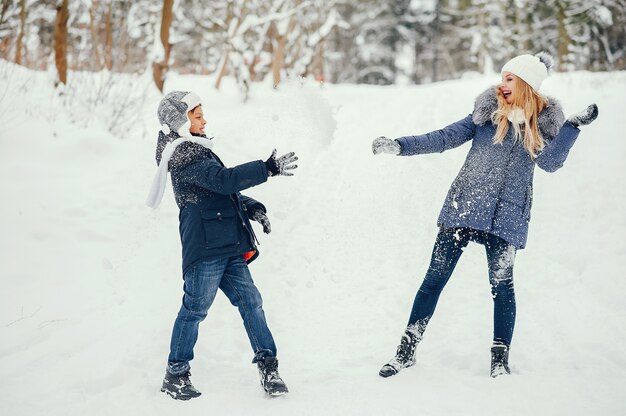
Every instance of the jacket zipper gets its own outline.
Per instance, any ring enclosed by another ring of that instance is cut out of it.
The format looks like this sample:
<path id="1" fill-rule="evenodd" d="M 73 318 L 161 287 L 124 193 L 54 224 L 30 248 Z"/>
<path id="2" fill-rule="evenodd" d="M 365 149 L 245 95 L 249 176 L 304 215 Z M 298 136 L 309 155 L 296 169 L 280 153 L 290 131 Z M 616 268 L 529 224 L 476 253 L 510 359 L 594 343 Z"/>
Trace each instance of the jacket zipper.
<path id="1" fill-rule="evenodd" d="M 497 196 L 496 205 L 496 211 L 501 204 L 502 196 L 504 191 L 507 180 L 507 176 L 508 168 L 512 158 L 516 143 L 513 141 L 506 163 L 504 167 L 504 176 L 503 181 Z M 494 214 L 491 223 L 491 231 L 494 227 L 494 222 L 496 218 L 494 210 Z"/>
<path id="2" fill-rule="evenodd" d="M 238 216 L 240 219 L 244 228 L 249 234 L 252 238 L 251 242 L 253 246 L 255 245 L 261 245 L 257 238 L 252 227 L 247 227 L 245 219 L 241 215 L 241 210 L 238 208 L 240 203 L 243 211 L 247 211 L 247 208 L 236 195 L 231 194 L 230 197 L 235 206 Z M 221 160 L 212 150 L 208 149 L 210 153 L 218 162 L 223 168 L 225 165 Z"/>
<path id="3" fill-rule="evenodd" d="M 244 228 L 249 234 L 252 238 L 253 245 L 260 245 L 260 244 L 252 227 L 248 227 L 245 220 L 241 214 L 241 210 L 247 211 L 247 207 L 241 201 L 238 197 L 231 194 L 231 199 L 235 206 L 236 210 Z M 239 204 L 241 204 L 242 210 L 239 209 Z"/>

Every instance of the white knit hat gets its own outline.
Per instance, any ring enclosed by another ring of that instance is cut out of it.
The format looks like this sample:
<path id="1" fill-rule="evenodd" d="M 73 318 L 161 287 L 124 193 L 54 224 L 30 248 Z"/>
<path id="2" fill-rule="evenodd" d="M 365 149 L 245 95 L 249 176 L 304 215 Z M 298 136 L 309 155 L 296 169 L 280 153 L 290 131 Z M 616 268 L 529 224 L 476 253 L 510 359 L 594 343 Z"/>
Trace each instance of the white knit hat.
<path id="1" fill-rule="evenodd" d="M 533 88 L 538 91 L 542 83 L 548 75 L 548 70 L 553 66 L 553 58 L 545 52 L 541 52 L 533 56 L 534 55 L 525 54 L 517 56 L 508 61 L 502 68 L 501 73 L 509 72 L 519 77 Z"/>

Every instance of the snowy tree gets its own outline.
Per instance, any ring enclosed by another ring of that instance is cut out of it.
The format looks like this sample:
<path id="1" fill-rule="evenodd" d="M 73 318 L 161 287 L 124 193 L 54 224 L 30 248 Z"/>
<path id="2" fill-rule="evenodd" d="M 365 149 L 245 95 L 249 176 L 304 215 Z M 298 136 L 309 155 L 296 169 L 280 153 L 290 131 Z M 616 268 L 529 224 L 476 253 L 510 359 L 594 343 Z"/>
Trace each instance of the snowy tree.
<path id="1" fill-rule="evenodd" d="M 265 74 L 271 71 L 274 86 L 278 85 L 284 71 L 299 75 L 306 75 L 312 71 L 316 77 L 323 77 L 323 45 L 332 29 L 341 22 L 333 8 L 334 2 L 322 1 L 278 0 L 273 2 L 253 1 L 231 2 L 222 24 L 226 30 L 223 42 L 224 51 L 219 66 L 216 87 L 218 87 L 222 77 L 230 65 L 233 73 L 241 85 L 247 86 L 251 80 L 263 78 Z"/>
<path id="2" fill-rule="evenodd" d="M 337 4 L 338 11 L 348 24 L 338 28 L 328 43 L 337 52 L 331 53 L 330 64 L 330 79 L 334 82 L 362 82 L 376 84 L 389 84 L 395 82 L 395 53 L 398 36 L 397 31 L 397 19 L 390 4 L 369 0 L 365 0 L 361 2 L 344 1 Z"/>
<path id="3" fill-rule="evenodd" d="M 270 27 L 269 38 L 273 54 L 272 65 L 272 73 L 274 86 L 278 85 L 284 71 L 285 75 L 298 76 L 306 76 L 311 75 L 319 80 L 325 80 L 325 45 L 330 34 L 339 26 L 347 26 L 335 9 L 335 1 L 298 2 L 291 3 L 292 10 L 298 13 L 298 8 L 302 8 L 302 13 L 294 14 L 288 18 L 277 19 Z"/>
<path id="4" fill-rule="evenodd" d="M 113 0 L 104 1 L 96 0 L 92 0 L 88 5 L 89 25 L 92 47 L 94 55 L 93 65 L 93 69 L 98 70 L 105 68 L 109 70 L 113 70 Z"/>
<path id="5" fill-rule="evenodd" d="M 17 19 L 21 17 L 21 9 L 16 2 L 5 0 L 0 3 L 0 52 L 3 59 L 7 60 L 11 60 L 10 56 L 13 37 L 13 33 L 17 33 L 18 31 L 23 35 L 23 30 L 17 27 Z M 14 56 L 22 53 L 21 46 L 15 49 L 20 49 Z M 22 27 L 25 25 L 22 22 Z"/>
<path id="6" fill-rule="evenodd" d="M 618 60 L 623 56 L 624 44 L 626 40 L 626 27 L 624 23 L 626 11 L 626 2 L 622 0 L 613 2 L 600 0 L 570 0 L 564 12 L 567 36 L 570 41 L 567 46 L 567 54 L 564 58 L 564 63 L 569 65 L 568 69 L 585 68 L 596 70 L 615 69 Z"/>
<path id="7" fill-rule="evenodd" d="M 555 56 L 558 70 L 613 70 L 626 68 L 626 0 L 394 0 L 387 2 L 371 0 L 216 0 L 209 2 L 198 0 L 138 0 L 130 2 L 122 0 L 0 0 L 0 58 L 41 70 L 53 65 L 71 70 L 130 72 L 134 73 L 152 70 L 161 87 L 168 69 L 184 73 L 214 74 L 215 85 L 218 89 L 224 76 L 234 77 L 245 96 L 252 83 L 271 77 L 274 87 L 286 76 L 310 76 L 322 80 L 379 84 L 428 82 L 459 77 L 468 71 L 491 72 L 517 54 L 544 50 Z M 63 47 L 61 25 L 57 25 L 57 5 L 67 4 L 67 33 Z"/>
<path id="8" fill-rule="evenodd" d="M 349 25 L 348 29 L 340 28 L 333 37 L 332 42 L 338 48 L 346 49 L 346 56 L 333 55 L 333 68 L 340 72 L 333 74 L 333 79 L 338 82 L 346 81 L 385 84 L 397 82 L 427 82 L 438 78 L 438 73 L 442 71 L 446 74 L 451 70 L 449 50 L 458 50 L 458 45 L 453 46 L 447 44 L 457 41 L 460 31 L 452 33 L 450 29 L 460 17 L 455 20 L 443 12 L 448 11 L 447 2 L 436 0 L 417 1 L 413 0 L 402 0 L 383 4 L 374 1 L 356 2 L 344 2 L 338 5 L 338 9 Z M 471 37 L 466 29 L 462 34 L 467 38 L 467 50 L 470 45 Z M 444 69 L 440 61 L 445 62 L 448 69 Z"/>
<path id="9" fill-rule="evenodd" d="M 54 24 L 56 13 L 56 2 L 49 0 L 21 0 L 13 1 L 3 0 L 0 6 L 0 57 L 6 60 L 10 60 L 22 65 L 45 68 L 52 53 Z"/>
<path id="10" fill-rule="evenodd" d="M 219 89 L 222 78 L 229 72 L 236 78 L 241 89 L 246 97 L 253 68 L 256 64 L 257 56 L 261 51 L 271 22 L 278 17 L 278 13 L 286 1 L 279 1 L 274 4 L 256 0 L 249 1 L 245 0 L 238 0 L 227 3 L 219 15 L 219 20 L 213 19 L 214 23 L 222 28 L 221 41 L 222 55 L 217 69 L 218 73 L 215 85 Z"/>

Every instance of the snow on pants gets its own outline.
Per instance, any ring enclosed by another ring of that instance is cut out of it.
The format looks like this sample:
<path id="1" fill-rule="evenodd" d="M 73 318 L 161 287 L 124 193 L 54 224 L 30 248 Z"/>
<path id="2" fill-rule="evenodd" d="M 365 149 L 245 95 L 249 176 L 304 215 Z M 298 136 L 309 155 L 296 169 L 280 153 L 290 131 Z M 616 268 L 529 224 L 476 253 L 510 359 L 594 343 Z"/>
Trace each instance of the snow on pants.
<path id="1" fill-rule="evenodd" d="M 489 271 L 489 278 L 494 305 L 494 344 L 504 344 L 509 346 L 511 342 L 515 323 L 516 309 L 513 280 L 513 269 L 516 251 L 515 247 L 501 238 L 489 233 L 468 228 L 452 228 L 448 229 L 440 229 L 435 242 L 429 267 L 424 280 L 415 297 L 408 325 L 423 330 L 433 314 L 440 295 L 451 275 L 465 247 L 472 241 L 485 245 Z"/>
<path id="2" fill-rule="evenodd" d="M 189 363 L 194 357 L 193 349 L 198 337 L 198 330 L 200 322 L 206 318 L 209 309 L 215 298 L 218 288 L 222 290 L 233 305 L 237 307 L 243 320 L 244 326 L 255 355 L 255 361 L 266 356 L 276 356 L 276 347 L 271 333 L 268 327 L 262 305 L 262 298 L 253 281 L 247 265 L 241 255 L 234 257 L 203 261 L 189 268 L 184 275 L 184 294 L 181 307 L 175 321 L 172 335 L 168 360 L 168 370 L 171 374 L 178 375 L 187 372 L 190 367 Z"/>

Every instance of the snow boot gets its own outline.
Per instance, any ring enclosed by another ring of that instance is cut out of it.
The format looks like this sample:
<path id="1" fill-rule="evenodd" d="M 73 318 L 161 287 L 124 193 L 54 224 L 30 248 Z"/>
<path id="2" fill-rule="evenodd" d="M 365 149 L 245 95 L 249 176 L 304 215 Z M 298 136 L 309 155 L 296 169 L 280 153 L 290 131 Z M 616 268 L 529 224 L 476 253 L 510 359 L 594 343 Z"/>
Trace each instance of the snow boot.
<path id="1" fill-rule="evenodd" d="M 190 380 L 191 373 L 189 371 L 178 376 L 172 375 L 167 371 L 163 382 L 161 392 L 165 392 L 173 398 L 179 400 L 188 400 L 200 396 L 201 394 L 192 384 Z"/>
<path id="2" fill-rule="evenodd" d="M 268 395 L 273 396 L 283 395 L 288 393 L 288 389 L 278 372 L 278 361 L 276 357 L 270 357 L 272 356 L 262 358 L 257 361 L 257 365 L 259 373 L 261 385 Z"/>
<path id="3" fill-rule="evenodd" d="M 381 368 L 379 375 L 385 378 L 395 375 L 402 369 L 412 366 L 415 362 L 415 353 L 416 347 L 421 338 L 421 333 L 407 329 L 401 338 L 401 342 L 397 349 L 395 357 Z"/>
<path id="4" fill-rule="evenodd" d="M 510 370 L 508 365 L 508 361 L 509 349 L 506 345 L 494 345 L 491 349 L 491 369 L 490 374 L 492 378 L 494 378 L 501 375 L 510 374 Z"/>

